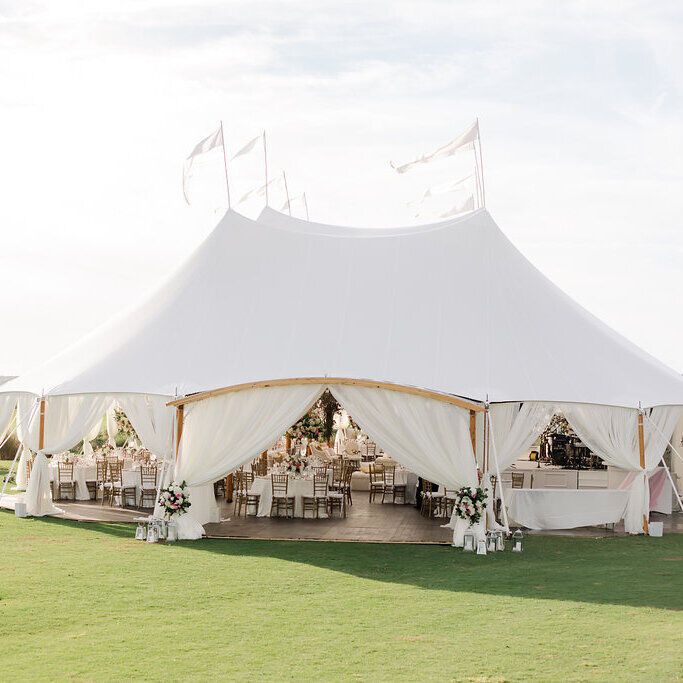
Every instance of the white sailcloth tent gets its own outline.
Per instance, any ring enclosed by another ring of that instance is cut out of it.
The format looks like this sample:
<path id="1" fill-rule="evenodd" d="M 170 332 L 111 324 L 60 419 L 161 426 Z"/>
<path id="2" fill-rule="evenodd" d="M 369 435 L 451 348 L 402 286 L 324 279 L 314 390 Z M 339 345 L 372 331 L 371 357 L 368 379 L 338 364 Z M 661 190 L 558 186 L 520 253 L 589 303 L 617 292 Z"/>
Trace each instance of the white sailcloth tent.
<path id="1" fill-rule="evenodd" d="M 433 225 L 391 229 L 359 229 L 308 223 L 266 209 L 256 222 L 230 210 L 186 262 L 147 302 L 117 317 L 38 368 L 0 386 L 0 401 L 20 401 L 27 447 L 47 453 L 65 448 L 78 416 L 81 437 L 90 428 L 84 406 L 96 400 L 123 405 L 146 446 L 175 464 L 175 477 L 202 486 L 255 457 L 302 415 L 327 386 L 376 440 L 423 476 L 453 486 L 477 483 L 476 442 L 470 438 L 470 413 L 489 413 L 497 443 L 496 466 L 504 469 L 541 430 L 556 405 L 583 406 L 581 437 L 605 458 L 635 471 L 632 530 L 637 530 L 646 499 L 646 473 L 658 465 L 683 403 L 683 379 L 580 307 L 533 267 L 505 237 L 486 210 Z M 80 399 L 81 415 L 61 409 L 59 434 L 37 436 L 41 412 L 49 416 L 62 401 Z M 177 461 L 173 437 L 173 417 L 176 406 L 184 423 L 177 423 Z M 639 407 L 647 409 L 642 430 L 638 426 Z M 615 411 L 622 411 L 624 428 L 615 426 Z M 620 428 L 621 445 L 608 453 Z M 593 436 L 592 417 L 600 424 L 600 434 Z"/>

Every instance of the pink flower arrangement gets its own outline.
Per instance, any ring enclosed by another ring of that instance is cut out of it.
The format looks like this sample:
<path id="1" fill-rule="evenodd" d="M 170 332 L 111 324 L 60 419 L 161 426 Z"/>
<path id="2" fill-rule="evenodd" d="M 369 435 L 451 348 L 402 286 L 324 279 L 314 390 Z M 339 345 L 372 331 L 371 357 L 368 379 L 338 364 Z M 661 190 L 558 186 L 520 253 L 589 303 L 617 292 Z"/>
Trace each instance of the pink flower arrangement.
<path id="1" fill-rule="evenodd" d="M 166 517 L 169 518 L 176 514 L 179 515 L 186 513 L 188 509 L 191 505 L 187 491 L 187 486 L 185 480 L 180 484 L 172 483 L 167 487 L 160 490 L 158 502 L 163 509 Z"/>

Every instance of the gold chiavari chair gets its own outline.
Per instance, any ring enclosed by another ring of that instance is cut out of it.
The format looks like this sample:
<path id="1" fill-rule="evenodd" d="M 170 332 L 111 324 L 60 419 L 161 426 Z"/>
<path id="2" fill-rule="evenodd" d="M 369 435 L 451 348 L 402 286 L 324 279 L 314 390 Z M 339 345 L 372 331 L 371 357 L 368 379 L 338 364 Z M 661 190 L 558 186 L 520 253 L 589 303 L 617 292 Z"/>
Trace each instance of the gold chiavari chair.
<path id="1" fill-rule="evenodd" d="M 369 466 L 369 502 L 372 503 L 377 495 L 382 495 L 384 486 L 383 473 L 383 468 L 381 465 L 371 464 Z"/>
<path id="2" fill-rule="evenodd" d="M 306 511 L 310 511 L 314 513 L 316 519 L 320 518 L 320 508 L 327 510 L 329 500 L 328 495 L 328 481 L 327 472 L 320 474 L 314 474 L 313 481 L 313 491 L 311 496 L 302 496 L 302 504 L 303 516 L 306 517 Z"/>
<path id="3" fill-rule="evenodd" d="M 364 446 L 364 450 L 363 461 L 367 462 L 371 462 L 375 460 L 376 456 L 376 450 L 377 448 L 376 443 L 370 441 L 366 441 Z"/>
<path id="4" fill-rule="evenodd" d="M 350 494 L 350 481 L 353 470 L 345 466 L 343 469 L 340 479 L 338 489 L 333 491 L 328 491 L 328 502 L 329 516 L 332 517 L 335 509 L 339 511 L 341 517 L 347 517 L 347 501 Z"/>
<path id="5" fill-rule="evenodd" d="M 97 491 L 102 491 L 102 500 L 101 504 L 104 505 L 105 499 L 110 492 L 110 489 L 105 485 L 108 483 L 107 476 L 108 469 L 107 466 L 107 461 L 103 459 L 98 459 L 96 462 L 96 483 Z"/>
<path id="6" fill-rule="evenodd" d="M 158 473 L 155 465 L 150 466 L 140 465 L 140 508 L 150 507 L 153 508 L 156 502 L 157 480 Z"/>
<path id="7" fill-rule="evenodd" d="M 70 496 L 75 502 L 76 498 L 76 483 L 74 479 L 74 463 L 57 462 L 58 476 L 57 498 L 62 499 Z"/>
<path id="8" fill-rule="evenodd" d="M 284 507 L 286 517 L 294 517 L 295 499 L 294 495 L 288 493 L 288 480 L 289 478 L 287 474 L 281 475 L 271 474 L 272 499 L 271 506 L 271 516 L 275 516 L 272 514 L 275 510 L 276 516 L 280 516 L 281 509 Z"/>
<path id="9" fill-rule="evenodd" d="M 29 481 L 31 474 L 35 456 L 30 456 L 26 461 L 26 478 L 27 482 Z"/>
<path id="10" fill-rule="evenodd" d="M 242 507 L 244 507 L 245 513 L 245 518 L 249 513 L 249 508 L 257 509 L 260 499 L 260 495 L 251 492 L 251 488 L 254 482 L 254 476 L 253 472 L 247 472 L 239 469 L 235 474 L 234 511 L 235 515 L 240 516 L 242 511 Z"/>
<path id="11" fill-rule="evenodd" d="M 108 480 L 107 484 L 110 491 L 110 503 L 113 507 L 117 498 L 119 498 L 122 507 L 128 507 L 128 501 L 132 499 L 134 507 L 136 500 L 136 493 L 135 486 L 123 486 L 123 462 L 117 459 L 116 461 L 110 461 L 107 463 L 108 475 Z"/>
<path id="12" fill-rule="evenodd" d="M 522 489 L 524 486 L 524 472 L 511 472 L 512 480 L 512 489 Z"/>
<path id="13" fill-rule="evenodd" d="M 384 503 L 386 495 L 391 495 L 392 499 L 392 503 L 396 503 L 397 498 L 402 499 L 402 502 L 405 503 L 406 484 L 396 484 L 396 466 L 384 466 L 383 471 L 382 503 Z"/>
<path id="14" fill-rule="evenodd" d="M 444 497 L 444 495 L 432 490 L 433 486 L 432 482 L 424 479 L 422 480 L 421 499 L 421 504 L 420 511 L 423 516 L 432 517 L 436 516 L 439 514 Z"/>

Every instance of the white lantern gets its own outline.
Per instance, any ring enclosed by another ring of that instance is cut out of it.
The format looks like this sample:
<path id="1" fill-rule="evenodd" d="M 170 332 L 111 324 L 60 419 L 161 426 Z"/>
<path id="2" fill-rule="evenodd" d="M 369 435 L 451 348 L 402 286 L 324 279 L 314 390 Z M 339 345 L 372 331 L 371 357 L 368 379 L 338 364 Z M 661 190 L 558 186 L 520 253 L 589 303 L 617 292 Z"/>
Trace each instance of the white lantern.
<path id="1" fill-rule="evenodd" d="M 517 529 L 512 536 L 512 548 L 511 548 L 513 552 L 523 552 L 523 535 L 521 529 Z"/>
<path id="2" fill-rule="evenodd" d="M 138 522 L 135 535 L 135 539 L 143 541 L 146 540 L 147 533 L 145 527 L 144 523 Z"/>
<path id="3" fill-rule="evenodd" d="M 497 532 L 487 532 L 486 541 L 486 547 L 488 552 L 495 552 L 497 548 L 496 544 L 496 540 Z"/>
<path id="4" fill-rule="evenodd" d="M 486 555 L 487 553 L 487 544 L 486 539 L 480 539 L 477 544 L 477 549 L 476 554 L 479 555 Z"/>
<path id="5" fill-rule="evenodd" d="M 465 532 L 463 540 L 464 540 L 463 549 L 466 552 L 475 552 L 475 538 L 474 534 L 470 532 Z"/>

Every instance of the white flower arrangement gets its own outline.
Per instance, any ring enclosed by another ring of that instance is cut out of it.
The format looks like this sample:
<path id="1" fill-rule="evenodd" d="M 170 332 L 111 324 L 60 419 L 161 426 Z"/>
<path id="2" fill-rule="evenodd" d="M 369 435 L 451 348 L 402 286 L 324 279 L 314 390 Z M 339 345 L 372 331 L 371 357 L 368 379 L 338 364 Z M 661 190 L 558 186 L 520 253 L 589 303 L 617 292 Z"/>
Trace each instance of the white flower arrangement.
<path id="1" fill-rule="evenodd" d="M 181 515 L 186 513 L 191 504 L 187 490 L 187 486 L 185 480 L 179 484 L 174 482 L 167 487 L 160 490 L 158 502 L 163 509 L 165 516 L 169 519 L 175 515 Z"/>
<path id="2" fill-rule="evenodd" d="M 455 511 L 457 516 L 468 521 L 471 525 L 477 523 L 481 518 L 486 508 L 487 502 L 487 492 L 483 489 L 479 487 L 463 487 L 456 493 L 455 500 Z"/>

